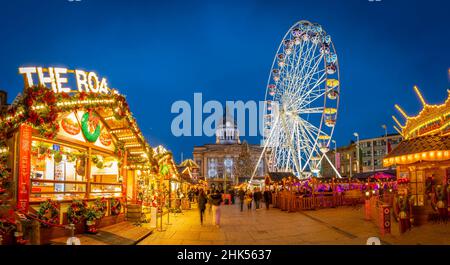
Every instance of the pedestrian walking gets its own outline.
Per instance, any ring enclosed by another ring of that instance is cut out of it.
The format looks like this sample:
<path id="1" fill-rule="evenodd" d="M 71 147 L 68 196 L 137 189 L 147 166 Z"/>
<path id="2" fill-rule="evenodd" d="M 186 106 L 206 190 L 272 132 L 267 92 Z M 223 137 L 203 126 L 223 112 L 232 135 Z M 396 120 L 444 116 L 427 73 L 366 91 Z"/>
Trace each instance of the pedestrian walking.
<path id="1" fill-rule="evenodd" d="M 206 208 L 207 198 L 205 192 L 204 193 L 203 189 L 200 189 L 197 201 L 198 201 L 198 206 L 200 213 L 200 220 L 202 226 L 203 224 L 204 216 Z"/>
<path id="2" fill-rule="evenodd" d="M 254 197 L 255 205 L 255 209 L 259 209 L 261 198 L 262 200 L 262 194 L 259 188 L 256 188 L 256 189 L 253 196 Z"/>
<path id="3" fill-rule="evenodd" d="M 243 188 L 240 188 L 238 195 L 239 197 L 240 203 L 240 207 L 242 213 L 243 210 L 244 203 L 246 196 L 246 194 Z"/>
<path id="4" fill-rule="evenodd" d="M 222 198 L 222 194 L 216 191 L 214 191 L 214 192 L 211 196 L 212 207 L 213 217 L 213 222 L 216 227 L 220 227 L 220 221 L 221 211 L 220 206 L 223 200 Z"/>
<path id="5" fill-rule="evenodd" d="M 211 199 L 212 192 L 209 190 L 208 189 L 207 195 L 207 199 L 209 214 L 211 214 L 212 210 L 212 197 Z"/>
<path id="6" fill-rule="evenodd" d="M 269 208 L 270 203 L 271 197 L 270 199 L 271 195 L 271 194 L 268 188 L 266 187 L 264 192 L 263 195 L 267 211 Z"/>
<path id="7" fill-rule="evenodd" d="M 251 191 L 249 190 L 248 189 L 246 196 L 246 201 L 247 209 L 250 211 L 252 208 L 253 195 Z"/>
<path id="8" fill-rule="evenodd" d="M 234 206 L 235 202 L 235 190 L 233 189 L 230 190 L 231 204 L 233 204 Z"/>

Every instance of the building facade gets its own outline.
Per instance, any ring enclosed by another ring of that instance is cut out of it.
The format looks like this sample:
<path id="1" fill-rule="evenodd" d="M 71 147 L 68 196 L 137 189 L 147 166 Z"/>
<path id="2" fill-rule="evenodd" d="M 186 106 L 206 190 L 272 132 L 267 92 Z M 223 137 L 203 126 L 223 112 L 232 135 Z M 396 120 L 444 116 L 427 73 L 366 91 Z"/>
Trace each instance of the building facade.
<path id="1" fill-rule="evenodd" d="M 383 166 L 383 158 L 403 140 L 400 134 L 390 134 L 374 138 L 364 139 L 359 141 L 360 152 L 358 153 L 357 143 L 353 142 L 347 146 L 339 147 L 335 150 L 330 150 L 327 155 L 342 177 L 353 177 L 360 173 L 367 173 L 391 169 Z M 329 163 L 322 163 L 322 176 L 327 177 L 333 177 L 337 175 Z"/>
<path id="2" fill-rule="evenodd" d="M 243 171 L 250 172 L 245 169 L 254 169 L 263 149 L 261 146 L 244 143 L 241 143 L 238 129 L 235 120 L 229 115 L 225 115 L 219 123 L 216 132 L 216 144 L 207 144 L 200 146 L 195 146 L 193 153 L 193 160 L 199 167 L 199 178 L 206 179 L 210 188 L 226 189 L 232 186 L 248 181 L 251 177 L 251 173 L 242 174 Z M 262 159 L 258 166 L 255 177 L 257 179 L 263 179 L 267 171 L 265 159 Z M 247 147 L 248 158 L 250 165 L 239 165 L 238 160 Z"/>
<path id="3" fill-rule="evenodd" d="M 0 113 L 5 112 L 9 105 L 7 103 L 7 92 L 5 91 L 0 90 Z"/>

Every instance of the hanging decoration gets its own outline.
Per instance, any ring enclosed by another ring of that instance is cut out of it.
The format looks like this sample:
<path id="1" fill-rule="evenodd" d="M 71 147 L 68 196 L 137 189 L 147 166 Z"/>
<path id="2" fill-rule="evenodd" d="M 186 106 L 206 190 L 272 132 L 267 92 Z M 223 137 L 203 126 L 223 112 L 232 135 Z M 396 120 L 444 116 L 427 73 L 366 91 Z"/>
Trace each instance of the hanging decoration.
<path id="1" fill-rule="evenodd" d="M 85 112 L 82 117 L 81 122 L 81 127 L 83 134 L 86 139 L 87 140 L 92 143 L 97 141 L 98 137 L 100 136 L 101 130 L 101 126 L 99 120 L 97 116 L 90 112 Z"/>
<path id="2" fill-rule="evenodd" d="M 63 130 L 67 133 L 71 135 L 76 135 L 80 133 L 81 129 L 77 121 L 75 121 L 69 117 L 70 116 L 66 114 L 66 115 L 62 117 L 61 125 L 62 125 Z"/>

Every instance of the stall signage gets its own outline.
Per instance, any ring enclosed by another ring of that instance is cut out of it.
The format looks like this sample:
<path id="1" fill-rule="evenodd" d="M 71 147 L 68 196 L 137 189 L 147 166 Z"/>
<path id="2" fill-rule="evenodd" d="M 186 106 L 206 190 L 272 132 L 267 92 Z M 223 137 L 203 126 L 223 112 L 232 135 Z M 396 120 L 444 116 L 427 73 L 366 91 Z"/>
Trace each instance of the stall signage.
<path id="1" fill-rule="evenodd" d="M 106 78 L 101 78 L 94 72 L 88 72 L 81 70 L 70 70 L 66 68 L 54 67 L 42 68 L 44 67 L 19 67 L 19 73 L 23 75 L 26 87 L 30 87 L 36 84 L 46 86 L 50 85 L 50 86 L 54 93 L 61 93 L 63 92 L 68 93 L 76 91 L 81 92 L 88 92 L 108 94 L 110 90 Z M 76 83 L 76 89 L 72 89 L 69 85 L 70 81 L 69 74 L 71 74 Z"/>
<path id="2" fill-rule="evenodd" d="M 23 211 L 27 211 L 29 206 L 29 193 L 30 179 L 31 163 L 30 162 L 31 156 L 32 128 L 29 125 L 23 124 L 20 126 L 19 149 L 19 163 L 18 186 L 18 208 Z"/>

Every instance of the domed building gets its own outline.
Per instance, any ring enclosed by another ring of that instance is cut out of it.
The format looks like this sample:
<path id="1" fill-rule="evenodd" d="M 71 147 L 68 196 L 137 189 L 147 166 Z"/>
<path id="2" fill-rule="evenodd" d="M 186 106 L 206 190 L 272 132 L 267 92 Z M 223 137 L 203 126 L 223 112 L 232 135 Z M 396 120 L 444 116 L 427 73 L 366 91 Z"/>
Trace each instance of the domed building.
<path id="1" fill-rule="evenodd" d="M 251 177 L 249 171 L 253 171 L 261 153 L 263 148 L 258 145 L 247 144 L 245 141 L 241 143 L 239 130 L 236 122 L 231 115 L 227 112 L 219 122 L 216 131 L 216 140 L 214 144 L 207 144 L 194 147 L 193 156 L 195 162 L 199 167 L 199 177 L 207 181 L 210 188 L 216 188 L 220 190 L 226 190 L 232 186 L 240 184 L 249 181 Z M 264 179 L 266 172 L 266 161 L 263 159 L 259 165 L 254 179 Z M 250 163 L 241 163 L 245 159 Z"/>

